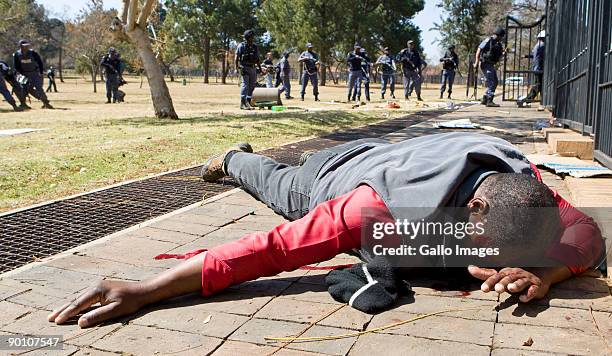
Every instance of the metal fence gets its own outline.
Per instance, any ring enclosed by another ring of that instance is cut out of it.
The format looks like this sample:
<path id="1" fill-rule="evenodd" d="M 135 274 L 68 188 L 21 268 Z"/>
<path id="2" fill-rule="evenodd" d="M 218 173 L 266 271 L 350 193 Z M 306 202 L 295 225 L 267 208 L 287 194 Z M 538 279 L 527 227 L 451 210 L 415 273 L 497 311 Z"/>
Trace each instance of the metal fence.
<path id="1" fill-rule="evenodd" d="M 612 2 L 608 0 L 547 0 L 547 25 L 546 52 L 543 89 L 543 103 L 552 109 L 553 115 L 566 125 L 583 133 L 595 137 L 595 158 L 607 166 L 612 168 L 612 11 Z"/>

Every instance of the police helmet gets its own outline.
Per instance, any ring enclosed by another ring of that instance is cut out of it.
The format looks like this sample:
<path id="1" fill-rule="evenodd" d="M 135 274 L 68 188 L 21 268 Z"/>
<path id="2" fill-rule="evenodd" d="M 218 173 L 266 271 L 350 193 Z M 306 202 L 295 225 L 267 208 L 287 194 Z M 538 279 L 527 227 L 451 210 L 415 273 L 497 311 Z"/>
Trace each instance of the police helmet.
<path id="1" fill-rule="evenodd" d="M 545 30 L 543 30 L 539 32 L 537 36 L 537 39 L 544 39 L 546 36 Z"/>
<path id="2" fill-rule="evenodd" d="M 310 42 L 306 44 L 306 48 L 313 48 L 312 42 L 311 44 Z"/>
<path id="3" fill-rule="evenodd" d="M 26 46 L 31 44 L 30 40 L 22 39 L 18 42 L 19 46 Z"/>
<path id="4" fill-rule="evenodd" d="M 243 35 L 245 39 L 247 39 L 251 37 L 254 37 L 255 33 L 252 29 L 248 29 L 250 30 L 246 30 Z"/>
<path id="5" fill-rule="evenodd" d="M 114 47 L 110 47 L 108 51 L 109 55 L 110 54 L 116 53 L 116 49 Z"/>
<path id="6" fill-rule="evenodd" d="M 414 44 L 414 41 L 412 40 L 411 40 L 407 41 L 407 43 L 408 45 L 413 44 Z"/>
<path id="7" fill-rule="evenodd" d="M 454 44 L 452 44 L 448 46 L 449 51 L 450 50 L 454 50 L 456 48 Z"/>
<path id="8" fill-rule="evenodd" d="M 502 27 L 497 27 L 494 32 L 494 34 L 499 36 L 501 37 L 505 36 L 506 32 L 505 29 L 501 28 Z"/>

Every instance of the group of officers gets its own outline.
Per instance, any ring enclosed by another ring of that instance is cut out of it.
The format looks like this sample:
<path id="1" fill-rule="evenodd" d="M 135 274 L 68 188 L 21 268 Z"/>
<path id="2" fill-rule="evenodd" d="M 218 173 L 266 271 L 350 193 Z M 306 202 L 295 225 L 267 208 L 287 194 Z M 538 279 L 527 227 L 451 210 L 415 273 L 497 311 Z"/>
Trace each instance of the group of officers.
<path id="1" fill-rule="evenodd" d="M 388 47 L 383 48 L 383 53 L 373 64 L 365 49 L 356 43 L 353 50 L 346 57 L 348 68 L 348 85 L 347 101 L 361 101 L 362 84 L 364 88 L 365 100 L 370 101 L 370 75 L 372 67 L 381 71 L 381 99 L 384 99 L 388 87 L 391 98 L 395 98 L 395 82 L 397 66 L 401 66 L 404 94 L 406 101 L 414 91 L 418 101 L 422 101 L 421 92 L 421 85 L 423 81 L 423 71 L 427 66 L 414 42 L 410 40 L 405 48 L 393 57 Z M 266 75 L 266 86 L 270 88 L 277 87 L 281 93 L 285 92 L 285 99 L 291 99 L 290 92 L 291 88 L 290 79 L 291 67 L 289 63 L 290 51 L 283 52 L 279 62 L 274 66 L 271 53 L 267 53 L 262 67 L 260 63 L 258 48 L 254 42 L 255 34 L 253 30 L 247 30 L 244 34 L 245 41 L 239 44 L 235 59 L 236 70 L 242 75 L 241 94 L 241 109 L 253 110 L 252 96 L 257 83 L 257 72 Z M 486 89 L 481 101 L 482 104 L 491 107 L 499 107 L 493 100 L 499 82 L 496 67 L 507 51 L 503 46 L 503 40 L 506 34 L 503 28 L 497 27 L 493 33 L 481 42 L 476 52 L 474 66 L 481 71 L 484 77 Z M 312 84 L 315 101 L 319 101 L 318 82 L 319 57 L 313 50 L 312 43 L 306 43 L 306 50 L 299 55 L 298 60 L 303 66 L 301 80 L 301 100 L 304 100 L 306 89 L 309 82 Z M 537 36 L 537 42 L 530 56 L 535 79 L 527 96 L 520 98 L 517 103 L 532 102 L 541 91 L 542 75 L 544 60 L 544 44 L 545 34 L 543 30 Z M 442 69 L 440 93 L 441 100 L 447 92 L 447 98 L 451 99 L 453 84 L 459 65 L 459 58 L 454 45 L 450 45 L 441 59 Z M 276 81 L 274 84 L 274 74 L 276 74 Z"/>
<path id="2" fill-rule="evenodd" d="M 46 92 L 58 92 L 55 78 L 56 74 L 54 66 L 49 66 L 45 74 L 49 82 L 45 92 L 43 88 L 43 80 L 44 66 L 41 56 L 31 48 L 31 42 L 24 39 L 18 42 L 19 48 L 12 56 L 13 61 L 12 66 L 8 63 L 0 60 L 0 93 L 13 109 L 18 112 L 32 109 L 27 103 L 28 94 L 43 103 L 42 109 L 53 109 L 46 94 Z M 104 70 L 105 74 L 107 103 L 123 101 L 124 94 L 119 90 L 119 86 L 125 83 L 122 78 L 124 64 L 118 51 L 111 47 L 106 55 L 102 59 L 100 65 Z M 19 103 L 12 97 L 14 93 Z M 8 88 L 7 83 L 12 87 L 12 91 Z"/>
<path id="3" fill-rule="evenodd" d="M 422 102 L 421 91 L 423 72 L 427 65 L 413 41 L 408 41 L 407 46 L 395 56 L 391 55 L 388 47 L 383 49 L 383 53 L 373 64 L 364 49 L 357 42 L 346 58 L 348 69 L 348 101 L 361 101 L 362 84 L 364 88 L 365 99 L 370 102 L 370 73 L 372 68 L 381 69 L 381 96 L 383 100 L 389 87 L 391 98 L 395 98 L 395 79 L 398 65 L 401 66 L 404 94 L 406 101 L 415 92 L 418 100 Z M 284 51 L 278 63 L 273 64 L 272 53 L 268 53 L 261 64 L 258 48 L 254 42 L 255 34 L 252 29 L 244 32 L 244 41 L 238 45 L 235 58 L 235 68 L 242 76 L 240 109 L 251 110 L 255 107 L 251 100 L 256 86 L 258 73 L 265 75 L 267 88 L 277 88 L 288 99 L 292 99 L 290 78 L 291 72 L 291 65 L 289 61 L 291 50 Z M 43 103 L 43 108 L 53 109 L 43 89 L 43 62 L 39 54 L 31 48 L 31 43 L 27 40 L 19 40 L 19 48 L 13 55 L 13 68 L 6 62 L 0 61 L 0 93 L 16 112 L 30 109 L 26 102 L 29 94 Z M 494 107 L 500 106 L 493 101 L 499 80 L 496 67 L 507 51 L 503 46 L 503 40 L 506 34 L 504 29 L 498 27 L 493 34 L 482 41 L 476 52 L 475 67 L 480 69 L 484 76 L 486 89 L 481 101 L 483 105 Z M 105 73 L 107 103 L 123 102 L 125 94 L 118 88 L 125 83 L 122 76 L 125 66 L 118 51 L 111 47 L 99 63 Z M 307 86 L 311 82 L 315 101 L 319 101 L 318 83 L 319 57 L 314 51 L 311 43 L 306 43 L 306 49 L 298 56 L 298 61 L 303 67 L 301 78 L 301 100 L 304 100 Z M 532 69 L 535 79 L 527 96 L 519 98 L 518 105 L 533 101 L 541 91 L 544 56 L 545 31 L 541 31 L 537 36 L 537 42 L 529 56 L 532 60 Z M 440 100 L 446 91 L 450 100 L 455 76 L 459 65 L 459 58 L 455 50 L 455 45 L 450 45 L 441 60 L 442 68 Z M 49 83 L 46 91 L 57 90 L 54 67 L 50 66 L 46 73 Z M 10 84 L 19 101 L 19 106 L 8 89 L 6 83 Z"/>

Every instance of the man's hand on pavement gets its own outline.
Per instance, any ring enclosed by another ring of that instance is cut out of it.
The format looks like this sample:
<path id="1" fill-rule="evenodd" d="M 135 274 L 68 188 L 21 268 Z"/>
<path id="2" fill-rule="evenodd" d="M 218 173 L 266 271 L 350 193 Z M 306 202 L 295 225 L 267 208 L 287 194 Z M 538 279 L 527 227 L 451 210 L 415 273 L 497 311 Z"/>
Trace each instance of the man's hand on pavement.
<path id="1" fill-rule="evenodd" d="M 545 273 L 530 272 L 520 268 L 504 268 L 498 271 L 494 269 L 475 267 L 477 266 L 469 266 L 468 271 L 474 277 L 484 281 L 481 286 L 481 290 L 486 293 L 494 290 L 496 292 L 500 294 L 505 292 L 512 293 L 520 293 L 519 300 L 522 302 L 527 302 L 533 299 L 541 299 L 548 293 L 551 283 L 545 276 Z"/>

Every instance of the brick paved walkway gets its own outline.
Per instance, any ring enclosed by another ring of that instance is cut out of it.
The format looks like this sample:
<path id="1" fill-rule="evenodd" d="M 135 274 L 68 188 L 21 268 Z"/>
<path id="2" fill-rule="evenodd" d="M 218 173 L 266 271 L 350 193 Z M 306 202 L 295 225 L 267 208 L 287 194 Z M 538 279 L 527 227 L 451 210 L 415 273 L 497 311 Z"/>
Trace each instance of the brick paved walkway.
<path id="1" fill-rule="evenodd" d="M 565 282 L 553 288 L 547 299 L 528 304 L 518 304 L 514 298 L 480 293 L 477 283 L 454 290 L 447 281 L 423 280 L 411 281 L 415 295 L 403 298 L 395 309 L 374 316 L 361 313 L 346 306 L 342 307 L 329 296 L 323 281 L 326 271 L 299 270 L 240 285 L 212 298 L 184 297 L 150 308 L 131 318 L 116 321 L 97 328 L 82 330 L 75 325 L 57 326 L 45 321 L 49 310 L 76 295 L 101 277 L 130 280 L 147 278 L 179 262 L 174 260 L 154 261 L 153 256 L 162 253 L 179 253 L 198 248 L 213 246 L 237 239 L 250 232 L 272 228 L 284 220 L 239 189 L 227 194 L 156 221 L 94 242 L 71 251 L 0 276 L 0 334 L 62 334 L 67 343 L 63 351 L 32 352 L 27 354 L 72 355 L 100 355 L 125 354 L 148 355 L 259 355 L 275 353 L 279 355 L 370 355 L 383 352 L 387 355 L 453 354 L 458 355 L 533 355 L 556 354 L 602 355 L 610 352 L 612 345 L 612 297 L 606 280 L 593 272 Z M 541 139 L 531 134 L 531 126 L 535 119 L 546 116 L 532 109 L 520 111 L 507 106 L 497 110 L 469 107 L 446 115 L 447 119 L 469 118 L 488 127 L 489 133 L 509 139 L 520 146 L 525 153 L 538 153 L 544 150 Z M 339 340 L 290 344 L 281 349 L 282 344 L 267 343 L 263 337 L 299 334 L 313 322 L 335 310 L 301 336 L 332 335 L 371 329 L 427 313 L 455 308 L 474 308 L 478 309 L 433 316 L 387 330 Z M 393 141 L 440 131 L 432 128 L 431 121 L 386 136 Z M 563 180 L 545 172 L 544 180 L 571 200 Z M 351 263 L 355 259 L 342 255 L 320 265 Z M 534 341 L 531 346 L 522 346 L 530 338 Z"/>

